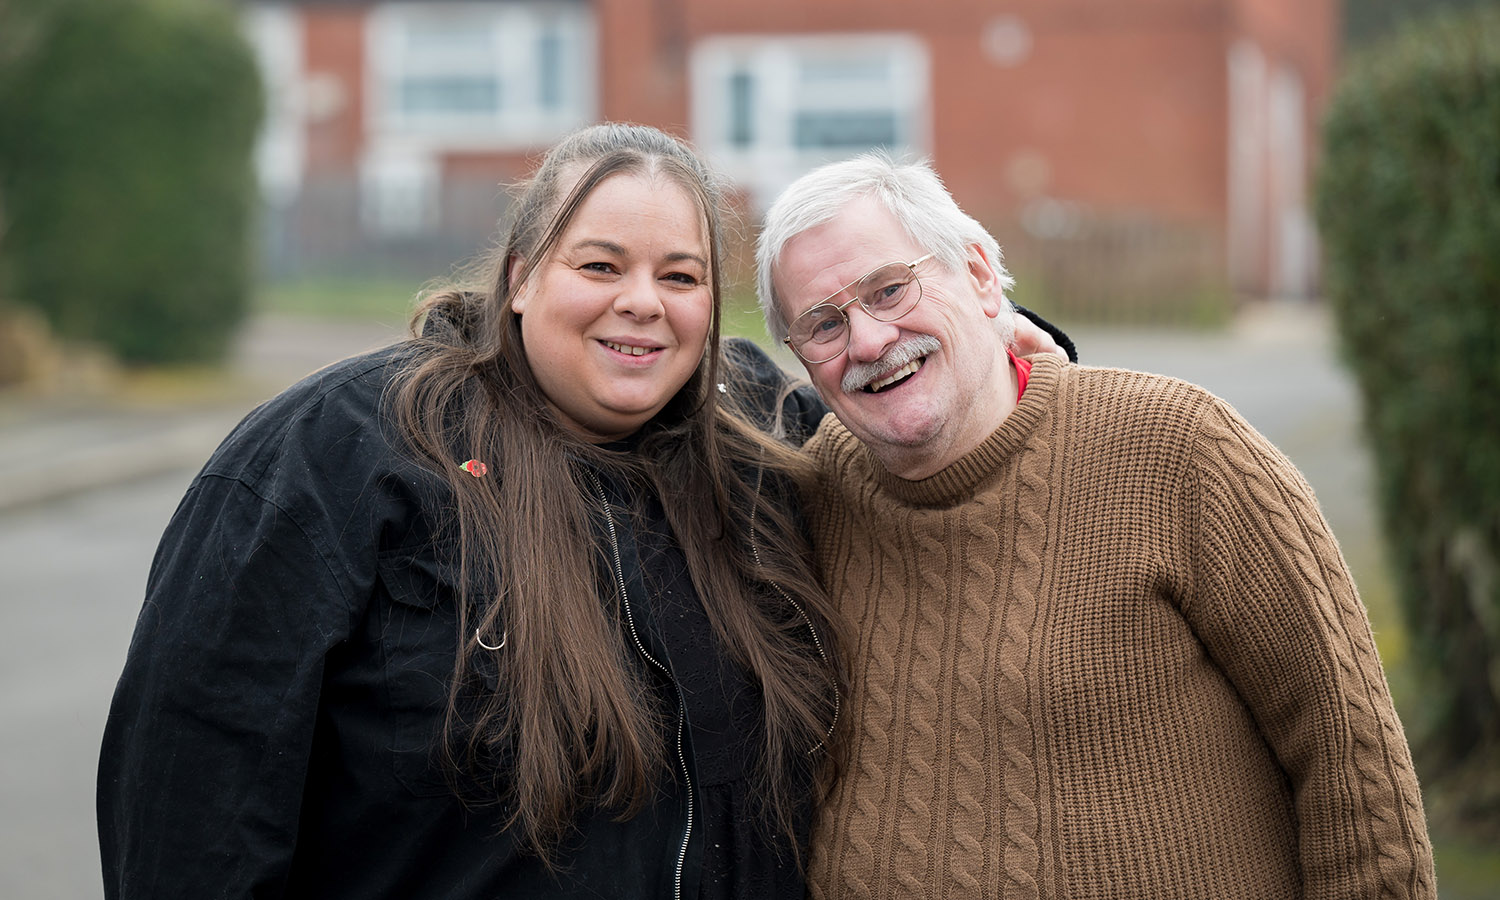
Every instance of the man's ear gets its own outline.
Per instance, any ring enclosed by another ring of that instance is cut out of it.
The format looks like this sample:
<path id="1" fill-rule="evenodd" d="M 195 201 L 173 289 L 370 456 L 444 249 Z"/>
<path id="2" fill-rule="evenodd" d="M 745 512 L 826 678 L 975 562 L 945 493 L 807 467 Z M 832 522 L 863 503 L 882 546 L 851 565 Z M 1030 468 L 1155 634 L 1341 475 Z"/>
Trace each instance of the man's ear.
<path id="1" fill-rule="evenodd" d="M 995 268 L 993 261 L 989 260 L 980 244 L 972 241 L 966 248 L 966 270 L 986 317 L 997 318 L 1004 308 L 1003 288 Z"/>

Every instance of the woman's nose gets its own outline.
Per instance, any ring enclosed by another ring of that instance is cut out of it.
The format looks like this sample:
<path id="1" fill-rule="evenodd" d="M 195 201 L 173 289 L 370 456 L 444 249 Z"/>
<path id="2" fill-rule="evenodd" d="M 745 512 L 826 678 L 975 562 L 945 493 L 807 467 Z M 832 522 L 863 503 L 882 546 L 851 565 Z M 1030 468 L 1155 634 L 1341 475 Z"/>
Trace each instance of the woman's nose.
<path id="1" fill-rule="evenodd" d="M 648 276 L 637 277 L 632 275 L 624 279 L 614 302 L 614 308 L 616 312 L 644 321 L 649 321 L 662 315 L 664 311 L 655 278 Z"/>

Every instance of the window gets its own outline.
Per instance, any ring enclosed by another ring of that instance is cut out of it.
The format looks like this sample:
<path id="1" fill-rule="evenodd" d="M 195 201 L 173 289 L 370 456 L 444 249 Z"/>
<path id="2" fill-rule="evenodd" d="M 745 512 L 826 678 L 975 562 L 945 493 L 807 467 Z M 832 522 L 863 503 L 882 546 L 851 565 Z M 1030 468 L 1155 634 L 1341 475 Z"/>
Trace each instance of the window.
<path id="1" fill-rule="evenodd" d="M 586 4 L 573 2 L 488 4 L 458 3 L 395 3 L 378 6 L 370 17 L 367 62 L 370 131 L 376 139 L 386 138 L 431 149 L 488 150 L 544 145 L 594 118 L 594 40 L 592 14 Z"/>
<path id="2" fill-rule="evenodd" d="M 727 172 L 747 186 L 760 206 L 764 206 L 789 182 L 816 165 L 877 147 L 922 153 L 930 150 L 927 50 L 917 39 L 904 35 L 878 34 L 784 38 L 724 37 L 707 39 L 694 48 L 692 63 L 693 138 Z"/>

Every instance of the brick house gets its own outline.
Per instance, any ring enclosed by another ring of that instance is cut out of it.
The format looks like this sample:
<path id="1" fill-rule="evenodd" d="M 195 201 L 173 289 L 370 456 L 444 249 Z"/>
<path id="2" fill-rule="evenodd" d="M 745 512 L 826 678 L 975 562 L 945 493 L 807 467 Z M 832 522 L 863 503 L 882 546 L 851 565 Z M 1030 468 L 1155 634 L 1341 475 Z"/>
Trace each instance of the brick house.
<path id="1" fill-rule="evenodd" d="M 962 205 L 994 227 L 1016 263 L 1057 251 L 1054 275 L 1089 269 L 1103 282 L 1153 268 L 1150 260 L 1188 247 L 1196 265 L 1244 295 L 1306 296 L 1316 289 L 1317 247 L 1306 206 L 1318 115 L 1332 86 L 1338 31 L 1336 0 L 594 0 L 283 0 L 246 3 L 246 25 L 266 72 L 271 107 L 259 158 L 273 230 L 267 247 L 273 263 L 288 268 L 371 255 L 453 261 L 487 239 L 504 198 L 497 185 L 523 175 L 539 150 L 576 125 L 604 119 L 646 122 L 686 135 L 742 187 L 753 216 L 789 179 L 820 162 L 878 145 L 931 157 Z M 1145 279 L 1158 289 L 1186 271 L 1168 262 Z"/>

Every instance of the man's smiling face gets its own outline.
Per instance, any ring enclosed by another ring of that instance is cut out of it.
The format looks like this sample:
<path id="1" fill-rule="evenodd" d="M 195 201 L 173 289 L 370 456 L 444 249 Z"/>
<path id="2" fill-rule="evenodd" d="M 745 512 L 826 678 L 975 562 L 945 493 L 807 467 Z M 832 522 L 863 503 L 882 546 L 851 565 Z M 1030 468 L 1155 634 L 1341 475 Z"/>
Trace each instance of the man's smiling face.
<path id="1" fill-rule="evenodd" d="M 994 270 L 977 248 L 970 247 L 963 271 L 949 271 L 935 258 L 915 267 L 924 294 L 916 307 L 896 322 L 878 322 L 854 303 L 848 306 L 850 342 L 844 353 L 824 363 L 805 364 L 812 383 L 847 428 L 871 448 L 890 471 L 907 478 L 925 478 L 974 448 L 995 430 L 1014 406 L 1015 394 L 1006 349 L 993 321 L 1004 303 Z M 796 235 L 786 243 L 773 272 L 777 294 L 789 321 L 882 264 L 914 261 L 932 250 L 916 245 L 885 206 L 873 197 L 860 197 L 827 222 Z M 842 294 L 832 301 L 839 304 L 850 298 Z"/>

